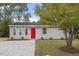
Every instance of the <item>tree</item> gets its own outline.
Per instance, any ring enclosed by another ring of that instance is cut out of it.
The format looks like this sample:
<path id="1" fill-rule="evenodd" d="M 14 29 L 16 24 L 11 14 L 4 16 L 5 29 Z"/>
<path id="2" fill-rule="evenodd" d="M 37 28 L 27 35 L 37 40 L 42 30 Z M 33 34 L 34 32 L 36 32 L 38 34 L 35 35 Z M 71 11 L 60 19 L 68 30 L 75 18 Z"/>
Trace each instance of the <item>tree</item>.
<path id="1" fill-rule="evenodd" d="M 8 25 L 12 22 L 12 13 L 15 12 L 15 8 L 17 5 L 20 6 L 20 10 L 19 10 L 19 13 L 21 13 L 25 11 L 25 9 L 27 9 L 26 4 L 23 4 L 23 3 L 21 4 L 20 3 L 13 3 L 13 4 L 12 3 L 2 3 L 0 4 L 0 7 L 2 7 L 0 10 L 0 20 L 1 22 L 0 22 L 0 36 L 5 36 L 5 37 L 8 37 L 9 36 L 9 26 Z M 4 9 L 1 11 L 2 8 Z M 4 11 L 2 12 L 2 11 Z"/>
<path id="2" fill-rule="evenodd" d="M 78 27 L 79 27 L 79 16 L 78 18 L 79 12 L 79 5 L 78 7 L 79 4 L 43 4 L 43 7 L 42 8 L 38 8 L 37 6 L 36 11 L 36 12 L 40 17 L 41 18 L 40 22 L 45 24 L 49 24 L 55 26 L 55 27 L 59 27 L 64 31 L 66 42 L 67 43 L 66 47 L 71 48 L 73 48 L 72 43 L 74 35 L 74 31 L 75 33 L 74 29 Z"/>
<path id="3" fill-rule="evenodd" d="M 0 30 L 1 36 L 8 36 L 9 34 L 9 29 L 8 25 L 10 24 L 11 20 L 11 16 L 13 8 L 12 9 L 11 4 L 0 4 L 0 7 L 3 7 L 3 12 L 1 14 L 0 12 L 1 16 L 0 20 L 2 20 L 0 23 Z"/>
<path id="4" fill-rule="evenodd" d="M 20 3 L 16 3 L 18 4 L 13 4 L 13 6 L 15 6 L 13 13 L 14 12 L 17 16 L 18 20 L 21 20 L 22 15 L 25 16 L 24 12 L 29 9 L 25 6 L 28 4 Z M 28 15 L 27 14 L 27 16 L 28 16 Z"/>

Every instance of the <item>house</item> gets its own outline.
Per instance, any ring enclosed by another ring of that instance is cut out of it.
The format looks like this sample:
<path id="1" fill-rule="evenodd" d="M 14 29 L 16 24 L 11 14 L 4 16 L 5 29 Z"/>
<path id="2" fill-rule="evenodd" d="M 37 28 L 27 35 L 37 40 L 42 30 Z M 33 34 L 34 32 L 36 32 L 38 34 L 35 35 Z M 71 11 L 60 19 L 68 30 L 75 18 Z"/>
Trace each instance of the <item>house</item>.
<path id="1" fill-rule="evenodd" d="M 60 28 L 53 28 L 48 25 L 43 25 L 38 23 L 32 22 L 17 22 L 13 23 L 9 25 L 10 33 L 10 38 L 15 39 L 51 39 L 51 38 L 55 39 L 59 39 L 64 38 L 64 35 L 63 30 L 58 29 Z"/>

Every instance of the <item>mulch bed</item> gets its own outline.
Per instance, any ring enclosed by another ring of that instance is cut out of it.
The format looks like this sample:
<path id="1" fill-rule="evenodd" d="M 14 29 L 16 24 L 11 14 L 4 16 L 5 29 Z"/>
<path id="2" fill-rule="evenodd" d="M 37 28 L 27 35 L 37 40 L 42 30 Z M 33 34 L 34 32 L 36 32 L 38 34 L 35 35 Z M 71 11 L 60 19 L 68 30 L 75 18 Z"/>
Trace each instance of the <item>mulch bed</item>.
<path id="1" fill-rule="evenodd" d="M 74 54 L 75 53 L 79 53 L 79 49 L 75 48 L 72 48 L 63 47 L 59 48 L 60 50 L 66 52 Z"/>
<path id="2" fill-rule="evenodd" d="M 27 40 L 31 40 L 29 39 L 9 39 L 4 41 L 18 41 Z"/>

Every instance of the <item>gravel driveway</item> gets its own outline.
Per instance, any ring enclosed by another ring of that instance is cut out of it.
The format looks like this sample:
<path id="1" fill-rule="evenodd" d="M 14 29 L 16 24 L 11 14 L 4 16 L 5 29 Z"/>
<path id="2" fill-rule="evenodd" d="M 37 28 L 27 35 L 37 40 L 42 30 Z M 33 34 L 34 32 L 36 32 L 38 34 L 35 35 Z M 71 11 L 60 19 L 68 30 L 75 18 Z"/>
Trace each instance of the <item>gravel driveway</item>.
<path id="1" fill-rule="evenodd" d="M 23 40 L 19 41 L 1 41 L 0 44 L 0 56 L 34 56 L 35 54 L 34 55 L 35 51 L 35 41 L 33 40 Z"/>

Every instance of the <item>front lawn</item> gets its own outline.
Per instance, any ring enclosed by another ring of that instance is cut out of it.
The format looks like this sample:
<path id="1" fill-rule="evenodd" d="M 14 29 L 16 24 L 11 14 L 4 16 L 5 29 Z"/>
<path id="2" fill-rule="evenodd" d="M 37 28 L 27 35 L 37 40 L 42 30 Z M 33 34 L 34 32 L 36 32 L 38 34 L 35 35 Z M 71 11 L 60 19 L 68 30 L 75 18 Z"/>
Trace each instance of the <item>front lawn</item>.
<path id="1" fill-rule="evenodd" d="M 74 54 L 66 52 L 64 52 L 58 49 L 61 47 L 65 46 L 66 45 L 65 40 L 36 40 L 36 44 L 35 55 L 38 56 L 43 56 L 47 55 L 56 56 L 79 56 L 79 53 L 74 53 Z M 77 39 L 76 38 L 73 42 L 73 46 L 76 48 L 79 48 L 79 40 Z"/>

